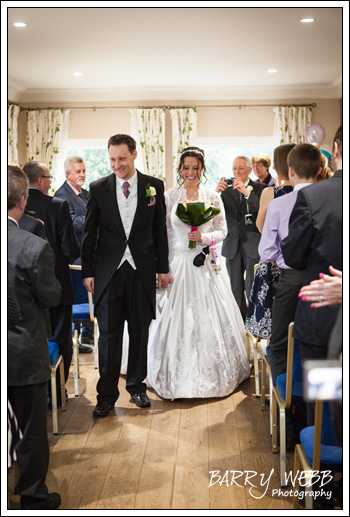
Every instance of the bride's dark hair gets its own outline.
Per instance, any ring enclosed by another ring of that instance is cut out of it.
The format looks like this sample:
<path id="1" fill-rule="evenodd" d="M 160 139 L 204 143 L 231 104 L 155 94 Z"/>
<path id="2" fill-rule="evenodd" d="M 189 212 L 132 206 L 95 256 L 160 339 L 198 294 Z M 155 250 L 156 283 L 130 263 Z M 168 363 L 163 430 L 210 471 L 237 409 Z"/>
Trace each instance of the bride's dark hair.
<path id="1" fill-rule="evenodd" d="M 184 159 L 187 157 L 195 157 L 198 161 L 200 165 L 203 170 L 203 175 L 206 182 L 207 180 L 205 173 L 206 171 L 204 159 L 204 151 L 196 146 L 188 147 L 183 149 L 181 153 L 178 167 L 177 172 L 177 182 L 180 187 L 184 182 L 181 173 L 184 163 Z"/>

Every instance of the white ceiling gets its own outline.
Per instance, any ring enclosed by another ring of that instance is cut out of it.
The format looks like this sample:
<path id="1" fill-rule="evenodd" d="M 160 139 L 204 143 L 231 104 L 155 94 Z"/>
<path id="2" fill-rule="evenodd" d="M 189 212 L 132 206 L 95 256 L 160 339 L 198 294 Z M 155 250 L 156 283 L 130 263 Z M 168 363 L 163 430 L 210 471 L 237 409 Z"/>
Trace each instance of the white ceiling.
<path id="1" fill-rule="evenodd" d="M 20 7 L 8 9 L 8 98 L 14 102 L 97 101 L 211 99 L 341 98 L 342 79 L 342 8 L 313 8 L 314 2 L 311 7 L 238 8 L 234 7 L 119 8 L 111 7 L 50 7 L 46 8 Z M 317 18 L 313 24 L 303 24 L 298 20 L 304 16 Z M 25 21 L 29 26 L 19 29 L 11 24 L 16 21 Z M 72 77 L 75 71 L 83 72 L 83 77 Z M 266 73 L 271 67 L 279 71 L 274 74 Z"/>

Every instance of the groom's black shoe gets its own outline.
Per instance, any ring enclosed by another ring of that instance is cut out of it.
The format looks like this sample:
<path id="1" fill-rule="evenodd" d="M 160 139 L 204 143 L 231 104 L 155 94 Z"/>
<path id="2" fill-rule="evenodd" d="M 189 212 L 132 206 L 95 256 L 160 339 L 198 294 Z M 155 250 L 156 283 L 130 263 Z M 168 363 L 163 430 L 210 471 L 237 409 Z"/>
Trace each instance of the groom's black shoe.
<path id="1" fill-rule="evenodd" d="M 111 404 L 105 401 L 101 401 L 103 402 L 98 402 L 93 412 L 93 416 L 98 417 L 107 417 L 109 413 L 110 410 L 114 408 L 114 403 Z"/>
<path id="2" fill-rule="evenodd" d="M 146 393 L 142 392 L 140 393 L 138 393 L 131 396 L 130 402 L 132 402 L 136 404 L 136 406 L 144 408 L 146 407 L 150 407 L 151 403 L 150 404 L 150 400 Z"/>

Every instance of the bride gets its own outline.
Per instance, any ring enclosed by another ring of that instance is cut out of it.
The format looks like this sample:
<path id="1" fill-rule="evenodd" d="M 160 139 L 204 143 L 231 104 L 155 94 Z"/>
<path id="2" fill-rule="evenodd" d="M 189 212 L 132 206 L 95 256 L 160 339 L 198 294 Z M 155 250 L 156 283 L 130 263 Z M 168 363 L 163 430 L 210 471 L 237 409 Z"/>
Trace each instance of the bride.
<path id="1" fill-rule="evenodd" d="M 220 196 L 214 191 L 201 185 L 200 180 L 205 170 L 204 152 L 196 147 L 188 147 L 182 151 L 178 171 L 178 182 L 180 186 L 168 190 L 165 194 L 167 209 L 167 223 L 169 247 L 170 269 L 174 282 L 158 296 L 156 320 L 153 320 L 150 328 L 148 354 L 148 373 L 147 382 L 163 399 L 221 397 L 233 392 L 240 383 L 249 377 L 250 368 L 245 349 L 245 328 L 239 309 L 233 296 L 225 265 L 217 274 L 207 254 L 203 266 L 196 267 L 193 262 L 194 258 L 207 246 L 217 245 L 227 236 L 227 230 L 224 209 Z M 197 231 L 189 231 L 190 227 L 182 222 L 175 214 L 178 203 L 189 202 L 208 202 L 222 210 L 212 220 L 200 226 Z M 196 248 L 192 249 L 188 247 L 189 239 L 196 242 Z"/>

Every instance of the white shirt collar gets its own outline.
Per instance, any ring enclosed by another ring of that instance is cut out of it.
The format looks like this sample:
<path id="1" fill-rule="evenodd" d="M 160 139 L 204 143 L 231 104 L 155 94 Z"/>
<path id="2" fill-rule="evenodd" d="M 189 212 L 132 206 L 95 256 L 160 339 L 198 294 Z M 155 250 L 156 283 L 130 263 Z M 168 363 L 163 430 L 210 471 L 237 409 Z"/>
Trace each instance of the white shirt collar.
<path id="1" fill-rule="evenodd" d="M 135 168 L 135 173 L 127 180 L 126 180 L 122 178 L 118 178 L 120 177 L 116 176 L 118 182 L 121 188 L 125 181 L 128 181 L 130 188 L 132 188 L 137 180 L 137 172 Z"/>
<path id="2" fill-rule="evenodd" d="M 8 219 L 14 222 L 17 226 L 18 228 L 19 226 L 18 222 L 13 218 L 14 217 L 8 216 Z"/>
<path id="3" fill-rule="evenodd" d="M 300 183 L 296 185 L 295 184 L 294 191 L 297 191 L 312 184 L 313 183 Z"/>

